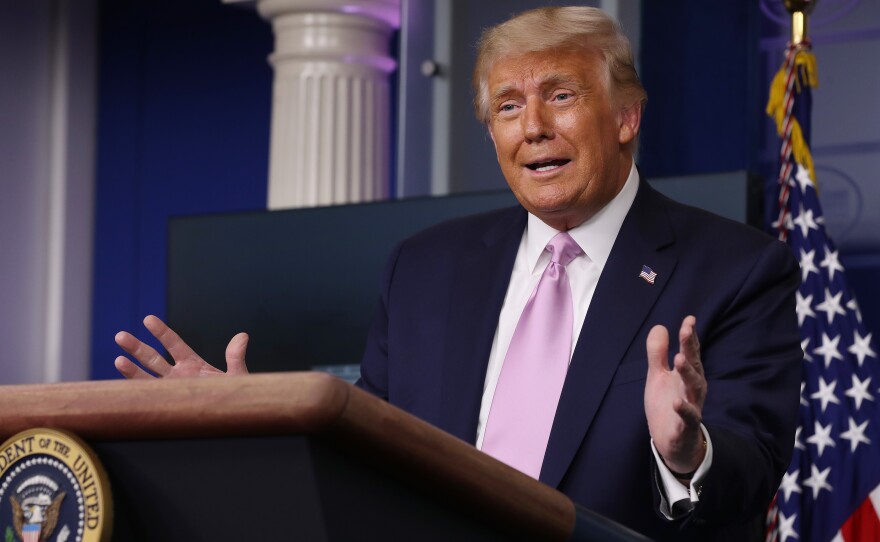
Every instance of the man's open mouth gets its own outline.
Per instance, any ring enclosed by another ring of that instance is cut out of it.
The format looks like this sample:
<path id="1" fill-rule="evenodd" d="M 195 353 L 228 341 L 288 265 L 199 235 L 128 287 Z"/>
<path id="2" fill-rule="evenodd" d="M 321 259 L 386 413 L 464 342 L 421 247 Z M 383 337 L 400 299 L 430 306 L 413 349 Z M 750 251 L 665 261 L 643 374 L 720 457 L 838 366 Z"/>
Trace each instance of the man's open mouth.
<path id="1" fill-rule="evenodd" d="M 542 161 L 528 164 L 525 166 L 534 171 L 541 172 L 551 171 L 552 170 L 562 166 L 570 162 L 570 159 L 554 159 L 552 160 Z"/>

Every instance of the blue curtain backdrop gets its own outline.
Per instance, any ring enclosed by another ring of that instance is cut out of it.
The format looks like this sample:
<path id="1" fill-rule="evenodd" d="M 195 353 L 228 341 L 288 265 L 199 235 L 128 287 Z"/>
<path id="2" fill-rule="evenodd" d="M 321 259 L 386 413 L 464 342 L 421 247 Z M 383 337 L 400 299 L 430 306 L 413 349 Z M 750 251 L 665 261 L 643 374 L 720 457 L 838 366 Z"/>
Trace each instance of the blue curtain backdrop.
<path id="1" fill-rule="evenodd" d="M 642 125 L 639 162 L 644 173 L 650 177 L 686 175 L 713 172 L 753 169 L 758 157 L 758 139 L 763 126 L 760 73 L 757 67 L 757 32 L 759 13 L 757 1 L 715 2 L 697 2 L 682 0 L 671 0 L 661 2 L 643 1 L 640 66 L 643 83 L 650 97 Z"/>
<path id="2" fill-rule="evenodd" d="M 272 28 L 252 10 L 225 5 L 217 0 L 110 0 L 100 3 L 99 111 L 95 238 L 95 267 L 92 342 L 93 379 L 115 377 L 112 361 L 120 353 L 112 338 L 119 329 L 142 331 L 141 318 L 148 313 L 164 314 L 165 298 L 167 218 L 171 216 L 260 209 L 265 208 L 272 74 L 267 58 L 273 47 Z"/>

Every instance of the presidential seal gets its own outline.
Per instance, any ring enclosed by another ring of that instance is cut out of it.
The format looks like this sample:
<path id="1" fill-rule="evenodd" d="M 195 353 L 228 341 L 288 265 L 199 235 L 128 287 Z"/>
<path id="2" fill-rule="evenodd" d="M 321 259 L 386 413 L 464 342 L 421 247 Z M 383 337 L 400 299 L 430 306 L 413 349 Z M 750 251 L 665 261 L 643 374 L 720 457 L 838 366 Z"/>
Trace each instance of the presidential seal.
<path id="1" fill-rule="evenodd" d="M 107 477 L 96 457 L 87 445 L 69 433 L 50 429 L 31 429 L 15 435 L 0 446 L 0 542 L 109 542 L 112 523 L 112 504 Z"/>

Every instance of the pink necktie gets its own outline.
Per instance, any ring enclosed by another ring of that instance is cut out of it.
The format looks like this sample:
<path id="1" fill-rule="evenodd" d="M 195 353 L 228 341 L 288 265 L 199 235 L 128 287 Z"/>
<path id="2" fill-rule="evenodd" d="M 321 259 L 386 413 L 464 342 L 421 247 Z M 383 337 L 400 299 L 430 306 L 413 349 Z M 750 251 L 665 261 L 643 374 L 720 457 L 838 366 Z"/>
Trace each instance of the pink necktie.
<path id="1" fill-rule="evenodd" d="M 574 258 L 583 252 L 567 232 L 558 233 L 548 244 L 546 250 L 551 251 L 551 260 L 521 314 L 505 358 L 494 395 L 484 435 L 482 450 L 499 460 L 537 479 L 539 476 L 553 421 L 570 360 L 573 317 L 572 294 L 565 268 Z"/>

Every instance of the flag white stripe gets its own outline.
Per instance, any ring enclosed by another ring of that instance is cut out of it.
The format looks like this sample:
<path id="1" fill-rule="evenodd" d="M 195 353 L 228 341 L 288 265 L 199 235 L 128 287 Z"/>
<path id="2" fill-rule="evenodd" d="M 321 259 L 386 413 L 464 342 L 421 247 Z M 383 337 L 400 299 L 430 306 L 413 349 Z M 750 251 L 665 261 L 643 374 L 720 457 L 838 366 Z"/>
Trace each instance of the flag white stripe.
<path id="1" fill-rule="evenodd" d="M 880 517 L 880 485 L 879 485 L 873 489 L 869 495 L 869 497 L 876 513 L 879 519 Z"/>

